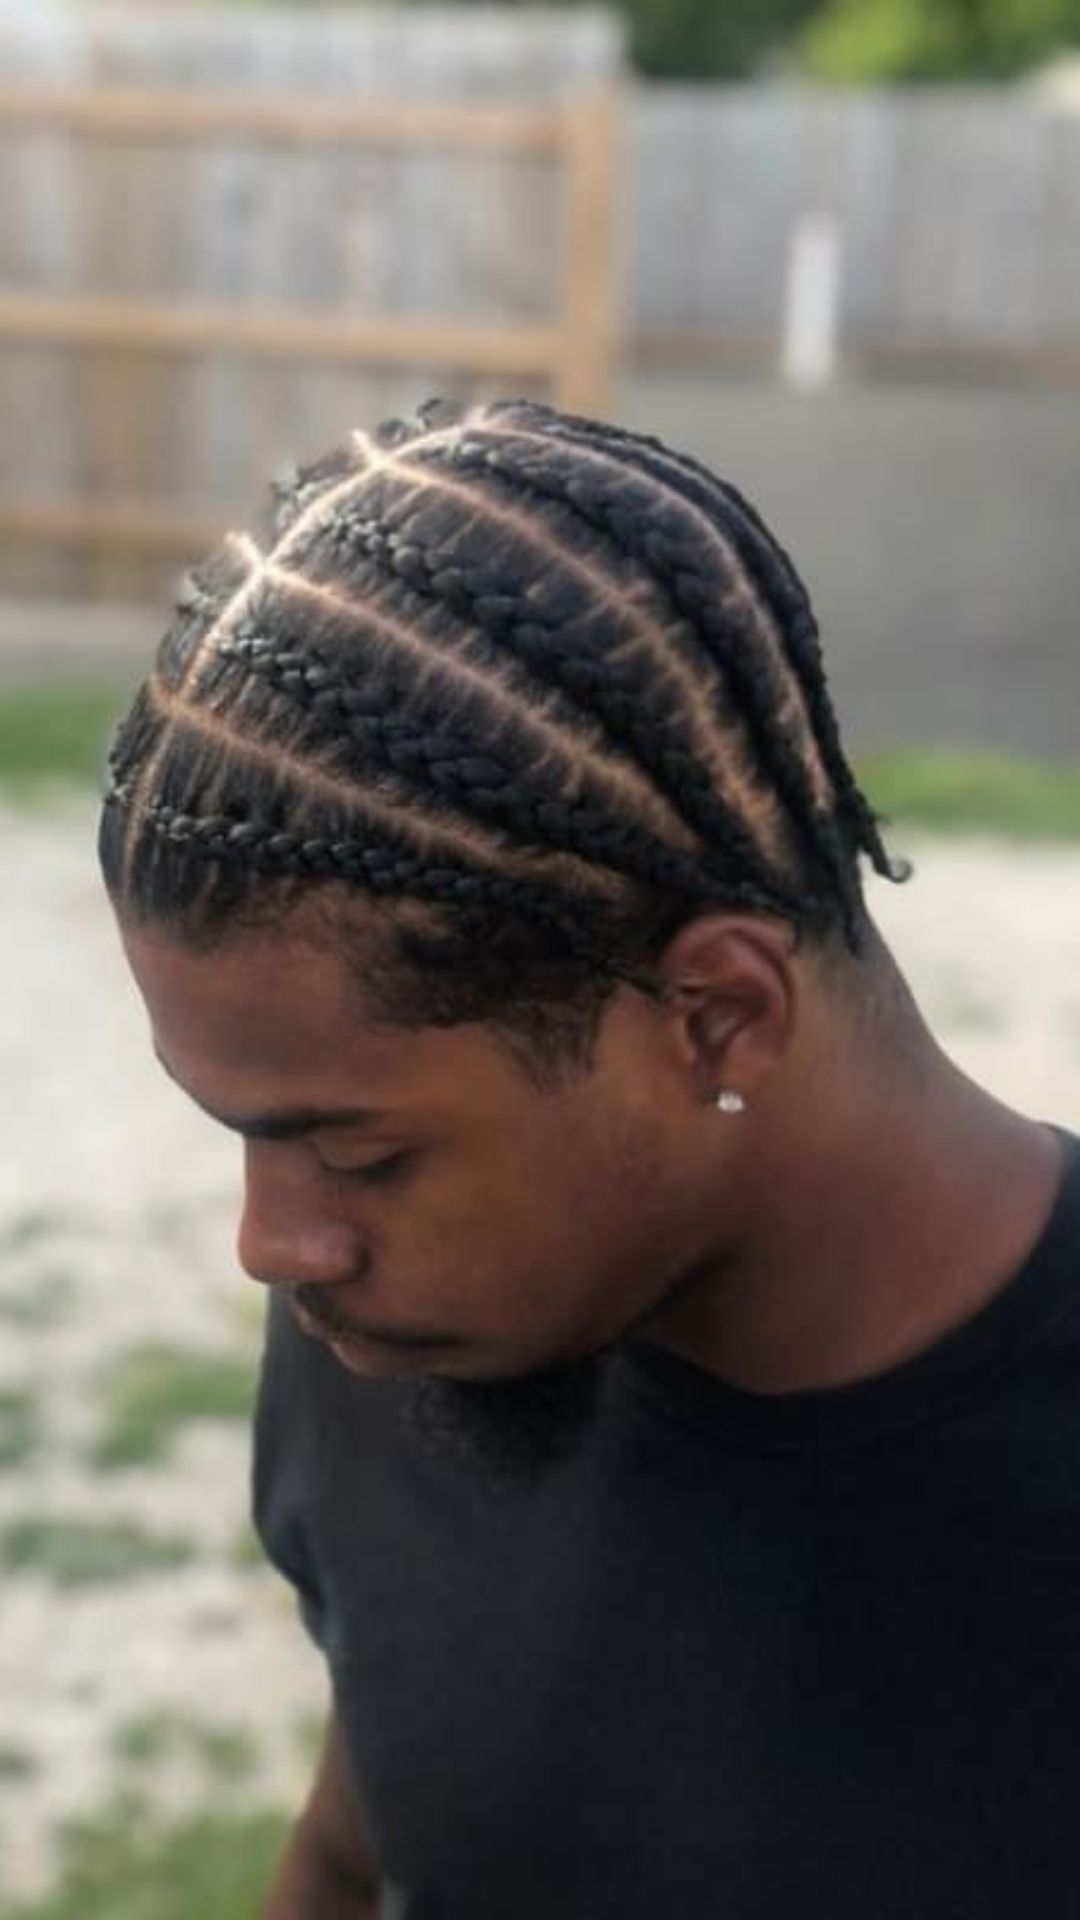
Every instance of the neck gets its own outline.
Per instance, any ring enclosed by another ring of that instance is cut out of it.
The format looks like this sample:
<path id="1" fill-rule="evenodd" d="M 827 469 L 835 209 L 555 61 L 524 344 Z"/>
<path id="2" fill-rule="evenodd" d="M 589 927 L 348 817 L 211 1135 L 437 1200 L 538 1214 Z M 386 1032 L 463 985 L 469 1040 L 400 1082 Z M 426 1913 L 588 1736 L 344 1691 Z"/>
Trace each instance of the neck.
<path id="1" fill-rule="evenodd" d="M 746 1130 L 743 1224 L 723 1255 L 706 1261 L 666 1299 L 643 1330 L 650 1339 L 747 1391 L 778 1393 L 835 1386 L 870 1377 L 910 1359 L 971 1317 L 1019 1271 L 1047 1221 L 1060 1177 L 1061 1145 L 1050 1131 L 1010 1111 L 958 1072 L 911 1009 L 893 1045 L 861 1068 L 817 1075 L 818 1088 L 841 1082 L 843 1091 L 814 1104 L 810 1084 L 800 1102 L 789 1087 L 788 1108 L 802 1115 L 799 1129 L 778 1123 Z"/>

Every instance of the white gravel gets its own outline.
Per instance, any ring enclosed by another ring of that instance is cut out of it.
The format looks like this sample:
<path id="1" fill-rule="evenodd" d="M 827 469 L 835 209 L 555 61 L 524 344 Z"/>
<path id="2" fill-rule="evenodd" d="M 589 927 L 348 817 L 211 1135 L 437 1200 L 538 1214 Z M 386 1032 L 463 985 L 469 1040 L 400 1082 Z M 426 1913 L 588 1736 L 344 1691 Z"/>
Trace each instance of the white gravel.
<path id="1" fill-rule="evenodd" d="M 0 1820 L 0 1898 L 45 1888 L 53 1870 L 52 1831 L 61 1819 L 106 1804 L 118 1775 L 109 1744 L 122 1723 L 160 1708 L 254 1736 L 260 1758 L 245 1799 L 296 1805 L 310 1763 L 298 1728 L 321 1710 L 326 1693 L 319 1663 L 295 1622 L 290 1596 L 265 1569 L 235 1566 L 232 1554 L 247 1514 L 248 1434 L 240 1423 L 189 1428 L 166 1466 L 100 1475 L 86 1461 L 100 1415 L 98 1375 L 107 1358 L 143 1342 L 171 1342 L 255 1360 L 261 1305 L 257 1290 L 237 1273 L 231 1243 L 237 1175 L 235 1145 L 200 1119 L 156 1070 L 97 883 L 92 853 L 93 809 L 68 799 L 33 814 L 0 809 L 4 918 L 0 963 L 0 1068 L 7 1097 L 0 1118 L 0 1387 L 32 1387 L 46 1419 L 46 1444 L 16 1470 L 0 1471 L 0 1525 L 19 1514 L 121 1517 L 191 1541 L 196 1557 L 177 1571 L 66 1591 L 39 1575 L 4 1575 L 0 1587 L 0 1753 L 17 1748 L 35 1763 L 24 1779 L 4 1779 Z M 986 842 L 907 842 L 918 876 L 904 889 L 873 885 L 874 906 L 934 1025 L 957 1058 L 987 1084 L 1027 1112 L 1080 1128 L 1080 851 L 1023 849 Z M 207 1792 L 205 1778 L 163 1767 L 159 1789 L 171 1806 Z"/>

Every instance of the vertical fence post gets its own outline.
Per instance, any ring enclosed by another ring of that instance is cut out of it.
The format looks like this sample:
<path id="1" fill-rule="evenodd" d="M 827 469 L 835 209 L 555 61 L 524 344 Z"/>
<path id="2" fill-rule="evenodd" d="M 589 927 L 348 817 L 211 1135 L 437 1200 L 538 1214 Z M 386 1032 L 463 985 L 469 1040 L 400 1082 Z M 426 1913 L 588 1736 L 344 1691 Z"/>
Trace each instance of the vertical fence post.
<path id="1" fill-rule="evenodd" d="M 781 366 L 782 377 L 789 388 L 806 393 L 823 392 L 836 380 L 839 359 L 842 247 L 839 225 L 834 215 L 821 211 L 804 213 L 797 222 L 791 243 L 785 289 Z"/>
<path id="2" fill-rule="evenodd" d="M 618 92 L 612 87 L 569 100 L 564 111 L 562 358 L 556 383 L 556 403 L 568 411 L 607 417 L 614 406 L 620 295 L 620 211 L 621 117 Z"/>

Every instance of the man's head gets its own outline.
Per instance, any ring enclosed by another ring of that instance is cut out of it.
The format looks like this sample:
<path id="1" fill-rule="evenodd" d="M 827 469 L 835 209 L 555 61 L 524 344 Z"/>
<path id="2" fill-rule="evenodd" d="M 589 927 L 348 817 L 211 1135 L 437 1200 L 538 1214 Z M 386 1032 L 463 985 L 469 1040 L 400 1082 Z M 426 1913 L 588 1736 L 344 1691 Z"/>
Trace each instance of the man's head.
<path id="1" fill-rule="evenodd" d="M 893 871 L 839 744 L 808 598 L 790 562 L 740 495 L 693 463 L 645 440 L 522 402 L 457 413 L 440 406 L 350 445 L 284 485 L 268 549 L 238 537 L 192 581 L 115 747 L 100 840 L 104 873 L 167 1066 L 202 1104 L 248 1131 L 248 1204 L 240 1248 L 251 1272 L 283 1284 L 319 1323 L 446 1337 L 414 1357 L 419 1369 L 462 1380 L 538 1376 L 603 1349 L 716 1252 L 753 1178 L 732 1127 L 719 1147 L 714 1097 L 727 1085 L 760 1106 L 781 1079 L 787 1092 L 822 1039 L 816 1008 L 838 978 L 849 987 L 874 939 L 862 905 L 858 857 Z M 372 1106 L 386 1115 L 373 1129 L 317 1118 Z M 364 1367 L 405 1350 L 390 1343 L 340 1351 Z"/>

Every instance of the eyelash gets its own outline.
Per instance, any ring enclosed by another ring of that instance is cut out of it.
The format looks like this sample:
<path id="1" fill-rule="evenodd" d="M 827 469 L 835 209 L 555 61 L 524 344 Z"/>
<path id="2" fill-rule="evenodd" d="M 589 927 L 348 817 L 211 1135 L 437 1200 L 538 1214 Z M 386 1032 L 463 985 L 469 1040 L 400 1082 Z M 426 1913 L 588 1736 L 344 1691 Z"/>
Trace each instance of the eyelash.
<path id="1" fill-rule="evenodd" d="M 401 1150 L 362 1167 L 335 1167 L 323 1163 L 326 1171 L 348 1179 L 366 1184 L 375 1185 L 390 1181 L 412 1156 L 407 1150 Z"/>

